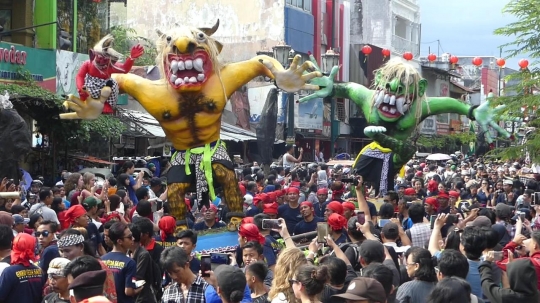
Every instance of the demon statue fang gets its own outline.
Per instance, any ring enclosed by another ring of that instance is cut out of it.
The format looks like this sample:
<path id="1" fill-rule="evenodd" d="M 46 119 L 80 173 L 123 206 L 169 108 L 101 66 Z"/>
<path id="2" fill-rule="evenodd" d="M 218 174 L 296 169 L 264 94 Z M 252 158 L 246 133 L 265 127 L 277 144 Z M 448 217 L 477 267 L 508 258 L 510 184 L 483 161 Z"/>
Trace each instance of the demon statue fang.
<path id="1" fill-rule="evenodd" d="M 119 93 L 118 83 L 110 77 L 113 74 L 125 74 L 129 72 L 134 64 L 134 60 L 140 57 L 144 52 L 142 45 L 136 45 L 132 47 L 129 57 L 122 63 L 118 62 L 123 56 L 113 49 L 113 45 L 114 39 L 111 35 L 107 35 L 96 44 L 93 49 L 89 51 L 90 59 L 82 64 L 76 76 L 76 83 L 78 92 L 80 97 L 69 95 L 67 100 L 64 104 L 65 109 L 75 111 L 75 113 L 61 114 L 60 119 L 83 119 L 90 120 L 97 119 L 100 113 L 112 113 L 115 107 Z"/>
<path id="2" fill-rule="evenodd" d="M 176 150 L 171 159 L 172 166 L 167 175 L 168 187 L 168 200 L 174 217 L 185 222 L 187 209 L 184 199 L 186 192 L 197 192 L 199 201 L 209 202 L 215 198 L 215 186 L 219 186 L 223 189 L 224 197 L 231 211 L 228 215 L 231 219 L 230 229 L 235 228 L 243 216 L 243 198 L 240 192 L 232 163 L 220 138 L 221 122 L 222 113 L 229 97 L 238 89 L 257 76 L 266 76 L 274 79 L 279 87 L 291 92 L 315 87 L 305 83 L 310 79 L 321 76 L 320 72 L 303 73 L 314 67 L 310 61 L 298 66 L 299 56 L 294 59 L 290 68 L 286 70 L 274 59 L 267 56 L 258 56 L 246 61 L 223 65 L 218 58 L 223 45 L 212 37 L 219 27 L 219 21 L 211 28 L 178 27 L 165 32 L 158 31 L 157 49 L 158 55 L 157 61 L 161 74 L 161 79 L 156 81 L 148 80 L 133 74 L 116 74 L 112 76 L 117 82 L 121 91 L 132 96 L 159 122 L 167 137 Z M 177 229 L 188 227 L 184 225 Z M 207 201 L 201 200 L 204 196 Z"/>
<path id="3" fill-rule="evenodd" d="M 350 99 L 359 107 L 369 126 L 364 129 L 365 135 L 374 141 L 364 148 L 357 157 L 354 166 L 356 173 L 363 176 L 365 180 L 375 183 L 380 194 L 384 194 L 392 188 L 394 177 L 416 152 L 416 147 L 410 143 L 410 138 L 413 132 L 422 121 L 429 116 L 447 113 L 454 113 L 467 116 L 472 121 L 476 120 L 486 134 L 488 143 L 493 141 L 487 132 L 489 125 L 507 138 L 511 136 L 494 121 L 494 113 L 502 109 L 499 107 L 494 109 L 490 107 L 489 100 L 478 107 L 469 105 L 449 97 L 426 97 L 427 82 L 412 65 L 402 61 L 400 57 L 390 60 L 375 72 L 375 79 L 371 90 L 357 83 L 334 83 L 334 78 L 340 67 L 334 67 L 329 76 L 320 77 L 311 81 L 311 85 L 318 85 L 320 89 L 299 101 L 303 102 L 316 98 L 332 97 Z M 311 57 L 312 63 L 316 61 Z"/>

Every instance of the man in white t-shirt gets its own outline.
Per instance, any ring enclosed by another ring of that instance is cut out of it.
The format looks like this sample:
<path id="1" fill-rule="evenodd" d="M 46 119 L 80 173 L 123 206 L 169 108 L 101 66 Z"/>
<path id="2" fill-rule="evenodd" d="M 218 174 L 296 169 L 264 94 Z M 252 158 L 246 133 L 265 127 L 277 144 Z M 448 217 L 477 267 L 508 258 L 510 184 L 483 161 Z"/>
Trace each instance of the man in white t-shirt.
<path id="1" fill-rule="evenodd" d="M 283 167 L 291 169 L 295 166 L 295 163 L 300 163 L 302 160 L 303 153 L 303 149 L 299 147 L 299 152 L 300 154 L 298 158 L 294 158 L 294 145 L 286 145 L 287 151 L 284 155 L 283 158 Z"/>
<path id="2" fill-rule="evenodd" d="M 58 224 L 60 224 L 59 220 L 58 220 L 56 212 L 50 208 L 50 204 L 51 205 L 54 198 L 53 193 L 51 189 L 47 187 L 43 187 L 39 192 L 39 196 L 40 202 L 36 204 L 32 205 L 29 211 L 29 217 L 35 214 L 39 214 L 44 218 L 42 219 L 55 222 Z"/>

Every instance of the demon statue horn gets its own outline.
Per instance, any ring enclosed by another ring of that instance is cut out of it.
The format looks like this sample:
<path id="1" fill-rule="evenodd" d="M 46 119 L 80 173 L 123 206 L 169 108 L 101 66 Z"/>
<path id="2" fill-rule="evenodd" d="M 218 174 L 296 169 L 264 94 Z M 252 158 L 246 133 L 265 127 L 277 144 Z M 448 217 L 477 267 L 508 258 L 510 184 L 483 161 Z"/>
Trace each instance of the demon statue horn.
<path id="1" fill-rule="evenodd" d="M 119 73 L 124 74 L 128 73 L 131 69 L 136 59 L 140 57 L 144 52 L 143 47 L 138 44 L 132 47 L 129 57 L 123 63 L 117 62 L 124 57 L 113 48 L 114 39 L 112 35 L 107 35 L 98 42 L 89 52 L 90 59 L 82 64 L 76 76 L 76 83 L 79 96 L 69 95 L 68 100 L 63 103 L 66 110 L 73 110 L 75 113 L 67 113 L 59 115 L 61 119 L 81 119 L 90 120 L 97 119 L 101 113 L 112 113 L 115 108 L 119 92 L 118 84 L 110 75 Z"/>
<path id="2" fill-rule="evenodd" d="M 230 210 L 230 229 L 237 228 L 243 215 L 243 198 L 240 192 L 234 169 L 220 136 L 222 113 L 229 97 L 238 89 L 257 76 L 265 76 L 275 79 L 277 86 L 286 91 L 293 92 L 303 89 L 314 89 L 318 87 L 305 83 L 311 79 L 322 76 L 320 72 L 303 73 L 314 68 L 310 61 L 299 66 L 300 56 L 295 57 L 290 68 L 286 70 L 274 59 L 267 56 L 257 56 L 250 60 L 223 65 L 218 58 L 223 45 L 211 36 L 218 30 L 219 21 L 211 28 L 176 27 L 168 31 L 157 31 L 159 36 L 156 43 L 158 54 L 156 61 L 161 73 L 161 79 L 153 81 L 132 74 L 116 73 L 111 76 L 118 84 L 120 91 L 129 94 L 143 106 L 160 124 L 176 151 L 171 159 L 171 167 L 167 174 L 168 188 L 168 199 L 172 214 L 178 220 L 184 222 L 177 229 L 187 228 L 185 196 L 186 192 L 197 192 L 198 198 L 204 205 L 215 198 L 215 185 L 222 187 L 224 196 Z"/>
<path id="3" fill-rule="evenodd" d="M 426 97 L 427 82 L 414 67 L 398 58 L 393 58 L 375 72 L 375 77 L 372 90 L 356 83 L 334 83 L 334 78 L 340 68 L 335 65 L 329 75 L 314 79 L 310 84 L 317 85 L 321 89 L 298 101 L 305 102 L 314 98 L 322 98 L 330 96 L 337 98 L 346 98 L 351 100 L 359 107 L 367 121 L 368 126 L 364 129 L 365 135 L 374 141 L 364 148 L 357 157 L 354 166 L 356 173 L 363 176 L 364 180 L 372 182 L 381 195 L 392 189 L 394 177 L 412 157 L 416 151 L 416 147 L 411 144 L 409 139 L 416 128 L 423 120 L 429 116 L 445 113 L 456 113 L 460 115 L 466 115 L 472 121 L 476 120 L 485 132 L 490 126 L 506 137 L 511 137 L 508 133 L 493 121 L 494 113 L 498 111 L 503 107 L 491 108 L 488 101 L 477 107 L 468 105 L 456 99 L 448 97 Z M 492 143 L 492 139 L 486 131 L 487 141 Z M 311 56 L 311 60 L 315 64 L 315 59 Z"/>

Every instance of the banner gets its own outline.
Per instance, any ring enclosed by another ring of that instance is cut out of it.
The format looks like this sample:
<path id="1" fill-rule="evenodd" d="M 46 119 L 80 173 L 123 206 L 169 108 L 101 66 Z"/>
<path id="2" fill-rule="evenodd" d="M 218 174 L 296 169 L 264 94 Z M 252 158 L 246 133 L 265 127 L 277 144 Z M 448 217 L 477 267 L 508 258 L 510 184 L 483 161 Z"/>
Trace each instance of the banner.
<path id="1" fill-rule="evenodd" d="M 304 129 L 323 130 L 323 98 L 316 98 L 318 99 L 313 99 L 307 102 L 299 103 L 295 103 L 295 128 Z M 295 100 L 297 100 L 298 96 L 295 96 Z"/>
<path id="2" fill-rule="evenodd" d="M 420 124 L 419 129 L 420 134 L 427 135 L 433 135 L 437 134 L 437 125 L 436 116 L 432 116 L 428 117 Z"/>
<path id="3" fill-rule="evenodd" d="M 66 51 L 60 50 L 56 50 L 56 90 L 57 94 L 62 95 L 66 95 L 71 94 L 78 95 L 76 84 L 76 76 L 80 67 L 90 57 L 86 54 L 82 54 Z"/>

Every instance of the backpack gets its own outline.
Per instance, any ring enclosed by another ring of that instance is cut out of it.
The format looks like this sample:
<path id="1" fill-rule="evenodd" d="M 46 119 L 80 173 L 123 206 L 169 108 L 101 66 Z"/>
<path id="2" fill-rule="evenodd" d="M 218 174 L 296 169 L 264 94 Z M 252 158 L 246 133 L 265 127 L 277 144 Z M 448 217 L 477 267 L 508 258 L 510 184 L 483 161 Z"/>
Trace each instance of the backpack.
<path id="1" fill-rule="evenodd" d="M 151 270 L 152 268 L 152 282 L 151 286 L 153 290 L 153 292 L 156 298 L 157 302 L 161 302 L 161 299 L 163 294 L 162 283 L 162 279 L 163 277 L 161 269 L 159 265 L 152 259 L 151 265 L 152 264 Z"/>
<path id="2" fill-rule="evenodd" d="M 345 253 L 348 248 L 352 248 L 354 253 L 354 258 L 353 260 L 349 260 L 354 270 L 358 272 L 361 268 L 361 265 L 359 261 L 360 256 L 359 247 L 357 244 L 353 243 L 346 242 L 339 245 L 340 249 Z M 333 252 L 329 255 L 334 256 L 335 256 L 335 252 Z"/>

